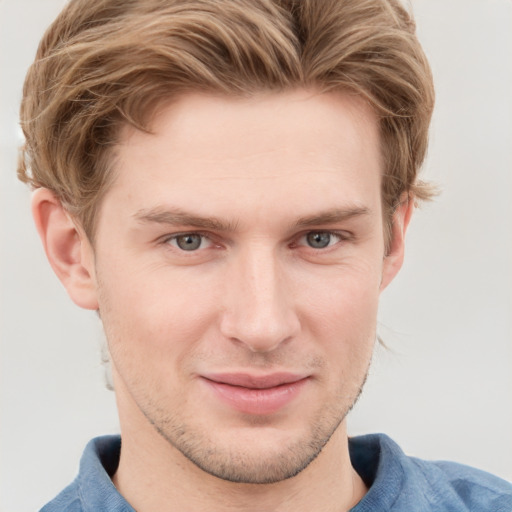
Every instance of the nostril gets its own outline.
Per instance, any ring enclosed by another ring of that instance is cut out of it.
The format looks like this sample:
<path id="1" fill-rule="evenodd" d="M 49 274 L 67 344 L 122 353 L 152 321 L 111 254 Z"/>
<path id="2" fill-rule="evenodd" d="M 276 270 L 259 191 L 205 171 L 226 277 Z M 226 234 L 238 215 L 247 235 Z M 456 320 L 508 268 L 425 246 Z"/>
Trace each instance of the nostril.
<path id="1" fill-rule="evenodd" d="M 230 338 L 234 343 L 242 345 L 246 347 L 250 352 L 255 353 L 262 353 L 271 352 L 286 344 L 293 337 L 288 336 L 284 338 L 265 338 L 245 337 L 244 339 L 234 338 Z"/>

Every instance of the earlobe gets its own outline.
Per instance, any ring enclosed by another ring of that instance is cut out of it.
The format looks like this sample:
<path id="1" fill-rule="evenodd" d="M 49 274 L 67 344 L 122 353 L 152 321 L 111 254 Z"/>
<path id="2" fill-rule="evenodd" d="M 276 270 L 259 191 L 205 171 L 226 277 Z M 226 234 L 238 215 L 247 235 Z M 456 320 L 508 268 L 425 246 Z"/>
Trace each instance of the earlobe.
<path id="1" fill-rule="evenodd" d="M 76 226 L 71 217 L 59 200 L 49 189 L 41 188 L 34 191 L 32 199 L 32 214 L 47 257 L 53 270 L 66 289 L 71 299 L 80 307 L 94 310 L 98 309 L 94 271 L 94 261 L 92 248 L 89 241 L 83 232 Z"/>
<path id="2" fill-rule="evenodd" d="M 400 202 L 393 215 L 391 230 L 391 237 L 389 247 L 384 259 L 382 278 L 380 287 L 381 291 L 385 289 L 397 274 L 403 263 L 405 244 L 405 236 L 414 208 L 414 199 L 408 195 L 404 194 Z"/>

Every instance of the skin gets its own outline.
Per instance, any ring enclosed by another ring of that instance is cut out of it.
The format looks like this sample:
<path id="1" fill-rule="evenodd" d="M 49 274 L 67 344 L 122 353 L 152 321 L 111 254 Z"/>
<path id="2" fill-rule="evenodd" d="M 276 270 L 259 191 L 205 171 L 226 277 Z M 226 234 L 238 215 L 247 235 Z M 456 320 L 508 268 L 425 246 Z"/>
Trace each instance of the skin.
<path id="1" fill-rule="evenodd" d="M 186 94 L 159 110 L 149 135 L 126 127 L 116 152 L 116 179 L 101 204 L 94 247 L 50 191 L 42 189 L 34 193 L 33 213 L 50 262 L 74 301 L 81 307 L 99 310 L 109 344 L 123 443 L 119 468 L 112 481 L 137 511 L 212 510 L 348 510 L 360 500 L 367 489 L 350 464 L 345 416 L 358 398 L 368 370 L 375 341 L 378 298 L 402 264 L 404 236 L 412 209 L 411 201 L 404 201 L 395 213 L 389 252 L 385 253 L 380 185 L 381 165 L 377 119 L 370 107 L 353 95 L 299 90 L 240 99 L 201 94 Z M 303 379 L 299 390 L 285 405 L 270 413 L 240 411 L 218 397 L 206 375 L 241 373 L 257 378 L 278 372 L 290 373 Z"/>

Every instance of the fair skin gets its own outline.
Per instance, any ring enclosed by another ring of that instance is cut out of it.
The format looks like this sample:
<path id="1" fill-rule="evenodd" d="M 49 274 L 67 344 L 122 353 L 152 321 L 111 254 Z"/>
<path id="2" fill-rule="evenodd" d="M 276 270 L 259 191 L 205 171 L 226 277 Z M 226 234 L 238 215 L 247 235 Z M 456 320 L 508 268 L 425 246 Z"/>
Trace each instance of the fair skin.
<path id="1" fill-rule="evenodd" d="M 373 351 L 379 295 L 397 273 L 402 263 L 404 236 L 413 205 L 406 200 L 396 209 L 389 251 L 385 251 L 380 185 L 381 167 L 377 118 L 367 104 L 352 95 L 299 90 L 240 99 L 193 93 L 178 98 L 160 110 L 149 134 L 125 128 L 115 161 L 116 179 L 101 204 L 94 246 L 49 190 L 41 189 L 34 193 L 33 213 L 50 262 L 73 300 L 81 307 L 100 311 L 109 345 L 123 442 L 119 468 L 112 481 L 138 512 L 223 510 L 347 511 L 362 498 L 367 489 L 350 464 L 345 417 L 360 393 Z"/>

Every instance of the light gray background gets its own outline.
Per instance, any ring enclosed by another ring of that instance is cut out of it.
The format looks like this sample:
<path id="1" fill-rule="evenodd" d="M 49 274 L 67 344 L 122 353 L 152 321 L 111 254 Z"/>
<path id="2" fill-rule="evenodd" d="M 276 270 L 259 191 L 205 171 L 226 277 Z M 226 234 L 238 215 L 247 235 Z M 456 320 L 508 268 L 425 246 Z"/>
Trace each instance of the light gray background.
<path id="1" fill-rule="evenodd" d="M 512 200 L 512 2 L 508 0 L 413 0 L 421 40 L 432 63 L 437 89 L 437 101 L 425 178 L 435 180 L 445 191 L 435 203 L 416 212 L 408 237 L 408 253 L 402 273 L 382 298 L 380 333 L 393 351 L 379 349 L 365 394 L 350 417 L 350 434 L 383 431 L 394 437 L 408 453 L 422 457 L 450 459 L 473 465 L 512 479 Z M 1 228 L 1 434 L 0 511 L 7 512 L 35 510 L 69 483 L 75 474 L 84 444 L 95 435 L 117 432 L 117 422 L 113 394 L 104 388 L 99 353 L 101 330 L 95 315 L 74 307 L 47 264 L 29 216 L 29 192 L 15 178 L 16 148 L 20 141 L 17 126 L 17 113 L 22 81 L 43 31 L 59 10 L 63 0 L 0 0 L 1 154 L 0 212 Z"/>

